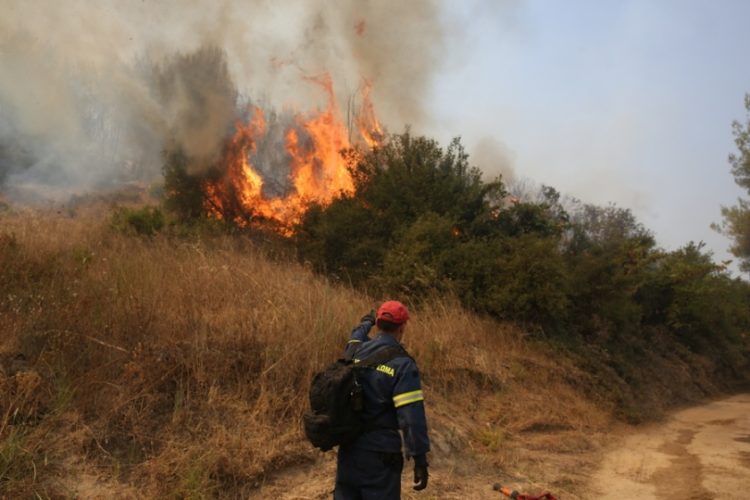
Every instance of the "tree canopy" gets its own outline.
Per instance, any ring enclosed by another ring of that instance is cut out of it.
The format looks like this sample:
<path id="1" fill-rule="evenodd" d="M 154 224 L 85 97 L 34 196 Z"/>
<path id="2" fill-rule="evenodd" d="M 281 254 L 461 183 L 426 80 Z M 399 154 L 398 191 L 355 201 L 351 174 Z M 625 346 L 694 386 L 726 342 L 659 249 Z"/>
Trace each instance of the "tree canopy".
<path id="1" fill-rule="evenodd" d="M 740 268 L 750 274 L 750 199 L 739 198 L 735 206 L 722 207 L 721 211 L 723 218 L 722 224 L 714 227 L 731 238 L 733 243 L 729 250 L 740 259 Z M 732 126 L 737 152 L 729 155 L 729 161 L 731 165 L 731 171 L 737 184 L 746 190 L 750 197 L 750 94 L 746 94 L 744 102 L 746 111 L 745 122 L 734 121 Z"/>

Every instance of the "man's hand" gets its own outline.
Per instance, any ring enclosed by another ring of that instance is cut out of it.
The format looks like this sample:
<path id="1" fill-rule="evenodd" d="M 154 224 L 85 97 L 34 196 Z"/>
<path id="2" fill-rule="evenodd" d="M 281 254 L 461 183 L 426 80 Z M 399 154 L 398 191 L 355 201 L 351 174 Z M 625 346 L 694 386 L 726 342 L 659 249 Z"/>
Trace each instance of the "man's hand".
<path id="1" fill-rule="evenodd" d="M 373 308 L 369 313 L 362 317 L 360 321 L 363 322 L 369 322 L 374 325 L 376 322 L 375 314 L 375 310 Z"/>
<path id="2" fill-rule="evenodd" d="M 414 456 L 414 484 L 413 489 L 417 491 L 423 490 L 427 487 L 428 481 L 428 464 L 425 455 Z"/>

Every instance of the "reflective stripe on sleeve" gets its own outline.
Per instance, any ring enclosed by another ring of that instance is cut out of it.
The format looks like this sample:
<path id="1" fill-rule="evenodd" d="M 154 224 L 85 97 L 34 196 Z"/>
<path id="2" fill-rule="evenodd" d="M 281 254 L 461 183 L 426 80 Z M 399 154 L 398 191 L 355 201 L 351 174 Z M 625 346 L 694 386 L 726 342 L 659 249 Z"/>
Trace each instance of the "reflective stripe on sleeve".
<path id="1" fill-rule="evenodd" d="M 406 405 L 420 401 L 423 401 L 424 399 L 422 390 L 418 390 L 400 394 L 393 397 L 394 406 L 397 408 Z"/>
<path id="2" fill-rule="evenodd" d="M 363 341 L 356 339 L 352 339 L 348 341 L 348 344 L 355 343 L 360 343 Z"/>

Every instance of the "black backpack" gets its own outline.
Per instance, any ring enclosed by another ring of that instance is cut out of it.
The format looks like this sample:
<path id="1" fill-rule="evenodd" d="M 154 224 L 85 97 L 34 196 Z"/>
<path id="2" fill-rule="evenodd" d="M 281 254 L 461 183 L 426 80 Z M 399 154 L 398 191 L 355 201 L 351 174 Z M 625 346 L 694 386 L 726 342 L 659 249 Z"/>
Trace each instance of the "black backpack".
<path id="1" fill-rule="evenodd" d="M 358 380 L 358 372 L 367 368 L 372 368 L 398 357 L 408 355 L 401 346 L 391 346 L 380 350 L 371 356 L 355 363 L 350 356 L 338 360 L 314 376 L 309 393 L 311 410 L 304 414 L 303 419 L 305 434 L 312 444 L 323 451 L 327 451 L 338 445 L 345 445 L 354 441 L 366 428 L 361 416 L 364 401 L 361 386 Z"/>

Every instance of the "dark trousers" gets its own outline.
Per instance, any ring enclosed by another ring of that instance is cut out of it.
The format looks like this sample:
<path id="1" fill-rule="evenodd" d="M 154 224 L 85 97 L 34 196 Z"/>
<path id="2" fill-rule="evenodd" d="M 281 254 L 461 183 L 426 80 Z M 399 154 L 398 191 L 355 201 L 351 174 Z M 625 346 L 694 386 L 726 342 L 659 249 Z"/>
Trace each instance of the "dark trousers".
<path id="1" fill-rule="evenodd" d="M 403 466 L 403 456 L 399 453 L 385 453 L 372 451 L 351 449 L 340 449 L 338 453 L 336 481 L 334 500 L 400 500 L 401 476 Z"/>

